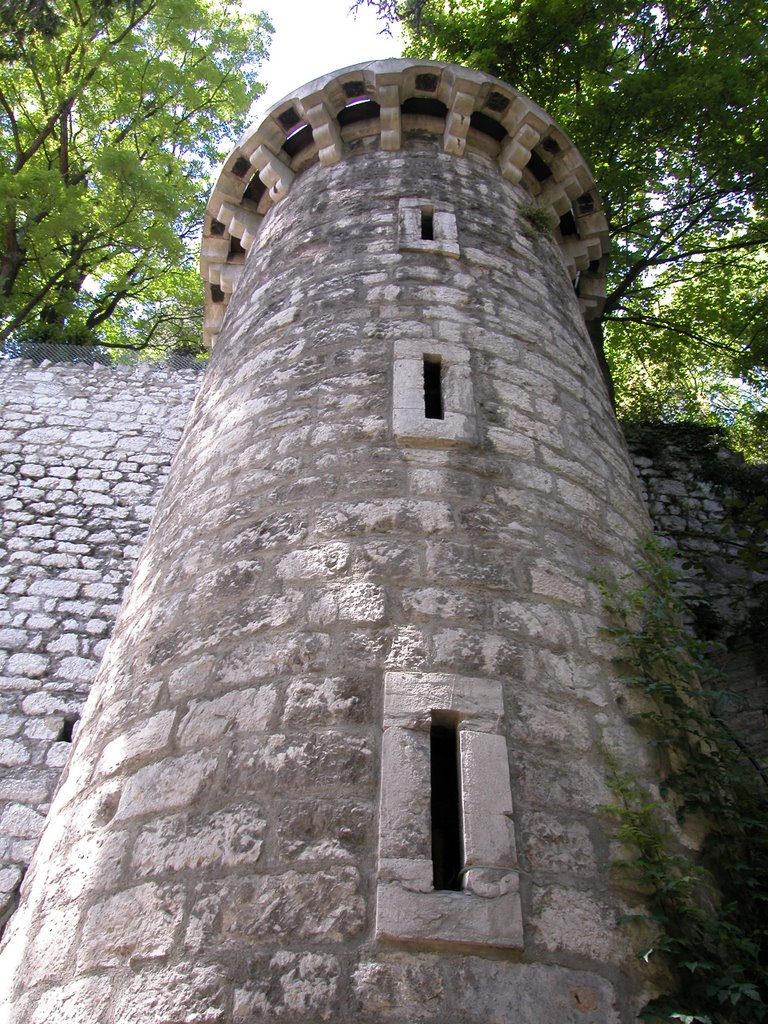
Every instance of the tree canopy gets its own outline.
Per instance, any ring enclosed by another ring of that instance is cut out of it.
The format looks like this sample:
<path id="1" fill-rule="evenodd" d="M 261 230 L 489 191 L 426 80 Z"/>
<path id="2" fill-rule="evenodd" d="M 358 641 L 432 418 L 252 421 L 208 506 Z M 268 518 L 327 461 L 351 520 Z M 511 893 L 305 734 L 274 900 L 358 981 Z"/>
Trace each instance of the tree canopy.
<path id="1" fill-rule="evenodd" d="M 768 337 L 768 144 L 768 4 L 763 0 L 360 0 L 374 7 L 387 22 L 397 18 L 404 24 L 407 55 L 456 62 L 483 70 L 510 82 L 539 103 L 567 130 L 592 167 L 612 227 L 613 254 L 602 326 L 606 352 L 614 378 L 618 411 L 627 418 L 694 419 L 724 425 L 734 443 L 752 457 L 767 457 Z"/>
<path id="2" fill-rule="evenodd" d="M 195 250 L 213 166 L 221 157 L 220 148 L 243 130 L 250 103 L 261 90 L 256 77 L 271 28 L 264 15 L 244 15 L 237 0 L 0 0 L 0 211 L 3 243 L 0 259 L 0 345 L 17 352 L 29 341 L 99 344 L 141 349 L 161 342 L 174 348 L 198 346 L 201 333 L 202 288 L 197 276 Z"/>

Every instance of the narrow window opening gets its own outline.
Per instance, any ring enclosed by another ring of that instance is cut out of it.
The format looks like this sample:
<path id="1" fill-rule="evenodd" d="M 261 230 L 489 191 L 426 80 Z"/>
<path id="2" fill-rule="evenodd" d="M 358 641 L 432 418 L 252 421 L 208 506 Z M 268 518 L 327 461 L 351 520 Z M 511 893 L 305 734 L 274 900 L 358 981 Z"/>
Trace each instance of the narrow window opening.
<path id="1" fill-rule="evenodd" d="M 73 739 L 73 734 L 74 728 L 78 720 L 77 716 L 69 716 L 65 717 L 60 730 L 58 738 L 59 742 L 71 743 Z"/>
<path id="2" fill-rule="evenodd" d="M 460 891 L 462 887 L 462 868 L 463 858 L 460 801 L 460 765 L 457 721 L 433 712 L 430 734 L 431 832 L 432 841 L 433 885 L 436 890 Z"/>
<path id="3" fill-rule="evenodd" d="M 439 356 L 429 355 L 424 355 L 423 360 L 424 395 L 425 418 L 443 420 L 444 414 L 442 388 L 442 364 Z"/>
<path id="4" fill-rule="evenodd" d="M 421 236 L 422 240 L 434 240 L 434 212 L 433 207 L 429 206 L 421 207 Z"/>

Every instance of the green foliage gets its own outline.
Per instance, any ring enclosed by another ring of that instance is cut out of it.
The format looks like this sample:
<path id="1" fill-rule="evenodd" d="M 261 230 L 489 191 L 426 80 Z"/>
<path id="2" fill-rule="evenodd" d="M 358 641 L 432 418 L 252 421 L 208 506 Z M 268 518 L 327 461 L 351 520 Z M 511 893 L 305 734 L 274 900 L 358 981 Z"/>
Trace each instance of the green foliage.
<path id="1" fill-rule="evenodd" d="M 520 205 L 520 213 L 524 222 L 522 228 L 523 234 L 532 239 L 543 237 L 552 237 L 554 226 L 548 212 L 535 204 L 531 203 Z"/>
<path id="2" fill-rule="evenodd" d="M 696 639 L 685 626 L 695 601 L 680 595 L 679 579 L 665 551 L 655 542 L 647 543 L 639 569 L 641 586 L 628 591 L 605 579 L 599 583 L 614 625 L 608 630 L 622 648 L 621 662 L 627 682 L 645 696 L 644 708 L 633 719 L 657 750 L 664 804 L 657 803 L 619 765 L 615 756 L 606 751 L 608 780 L 616 800 L 608 810 L 617 823 L 617 835 L 631 854 L 615 866 L 643 891 L 655 940 L 645 958 L 660 956 L 678 979 L 677 991 L 653 1001 L 642 1014 L 644 1021 L 685 1021 L 709 1024 L 756 1024 L 768 1017 L 768 786 L 755 761 L 714 712 L 723 694 L 706 686 L 712 683 L 711 646 Z M 697 858 L 679 843 L 668 824 L 670 806 L 683 826 L 693 821 L 705 827 L 706 837 Z"/>
<path id="3" fill-rule="evenodd" d="M 222 147 L 243 130 L 250 101 L 261 91 L 255 78 L 270 27 L 263 16 L 244 15 L 234 0 L 39 0 L 19 30 L 0 19 L 0 138 L 0 214 L 5 245 L 0 260 L 0 344 L 22 344 L 39 336 L 64 342 L 94 336 L 101 343 L 137 349 L 158 343 L 185 347 L 197 329 L 202 294 L 194 279 L 196 241 L 209 188 L 209 170 L 220 160 Z"/>
<path id="4" fill-rule="evenodd" d="M 506 79 L 538 102 L 571 134 L 592 168 L 611 223 L 614 246 L 603 325 L 606 351 L 615 380 L 619 412 L 629 419 L 696 419 L 724 424 L 740 448 L 753 457 L 763 457 L 768 385 L 768 294 L 765 271 L 768 236 L 768 169 L 765 128 L 768 117 L 768 0 L 633 0 L 402 0 L 357 0 L 377 8 L 383 18 L 398 16 L 405 26 L 408 54 L 466 64 Z"/>

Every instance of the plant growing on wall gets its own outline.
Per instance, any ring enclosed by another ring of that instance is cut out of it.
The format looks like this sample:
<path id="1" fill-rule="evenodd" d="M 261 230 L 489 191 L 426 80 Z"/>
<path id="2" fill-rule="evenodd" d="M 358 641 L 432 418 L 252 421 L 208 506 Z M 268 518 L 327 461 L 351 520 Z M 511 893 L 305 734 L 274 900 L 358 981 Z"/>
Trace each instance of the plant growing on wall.
<path id="1" fill-rule="evenodd" d="M 678 991 L 653 1001 L 643 1013 L 643 1020 L 711 1024 L 756 1024 L 768 1017 L 768 781 L 751 755 L 713 711 L 721 694 L 706 686 L 712 679 L 710 646 L 696 639 L 686 626 L 694 601 L 680 592 L 680 580 L 666 551 L 656 542 L 646 544 L 638 573 L 640 585 L 628 590 L 606 579 L 598 581 L 613 624 L 608 631 L 620 646 L 623 673 L 630 687 L 642 694 L 642 708 L 632 717 L 657 752 L 661 776 L 661 803 L 624 772 L 610 751 L 606 752 L 609 782 L 616 801 L 607 809 L 630 856 L 615 865 L 646 894 L 647 920 L 656 938 L 645 957 L 661 957 L 679 979 Z M 698 854 L 680 844 L 669 818 L 672 809 L 683 828 L 694 821 L 707 834 Z"/>
<path id="2" fill-rule="evenodd" d="M 220 148 L 243 129 L 250 103 L 260 90 L 256 77 L 270 27 L 264 15 L 245 15 L 236 0 L 37 0 L 32 4 L 9 0 L 0 19 L 0 209 L 3 242 L 0 257 L 0 345 L 17 352 L 28 341 L 103 343 L 137 349 L 161 341 L 173 347 L 199 340 L 203 300 L 192 242 L 197 238 L 209 184 L 207 171 L 220 157 Z"/>

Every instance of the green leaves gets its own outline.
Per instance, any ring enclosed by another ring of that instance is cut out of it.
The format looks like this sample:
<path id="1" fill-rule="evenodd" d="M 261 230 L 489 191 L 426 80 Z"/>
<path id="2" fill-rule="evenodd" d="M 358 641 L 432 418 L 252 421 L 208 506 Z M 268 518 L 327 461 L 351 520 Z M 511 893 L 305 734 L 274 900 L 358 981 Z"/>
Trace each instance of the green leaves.
<path id="1" fill-rule="evenodd" d="M 211 0 L 50 0 L 45 9 L 55 14 L 56 28 L 43 47 L 33 38 L 42 28 L 5 36 L 10 59 L 0 65 L 0 150 L 6 154 L 0 170 L 0 213 L 6 245 L 0 264 L 0 342 L 16 344 L 33 335 L 63 340 L 86 331 L 108 344 L 144 347 L 140 325 L 149 325 L 151 337 L 175 344 L 172 325 L 179 322 L 166 303 L 165 329 L 159 330 L 163 298 L 177 297 L 180 280 L 188 281 L 196 260 L 194 248 L 209 186 L 208 171 L 221 157 L 220 147 L 243 130 L 250 102 L 260 90 L 256 77 L 270 27 L 264 16 L 244 15 L 235 1 Z M 177 342 L 185 346 L 190 342 L 186 327 Z M 183 292 L 188 299 L 194 291 L 187 282 Z"/>

